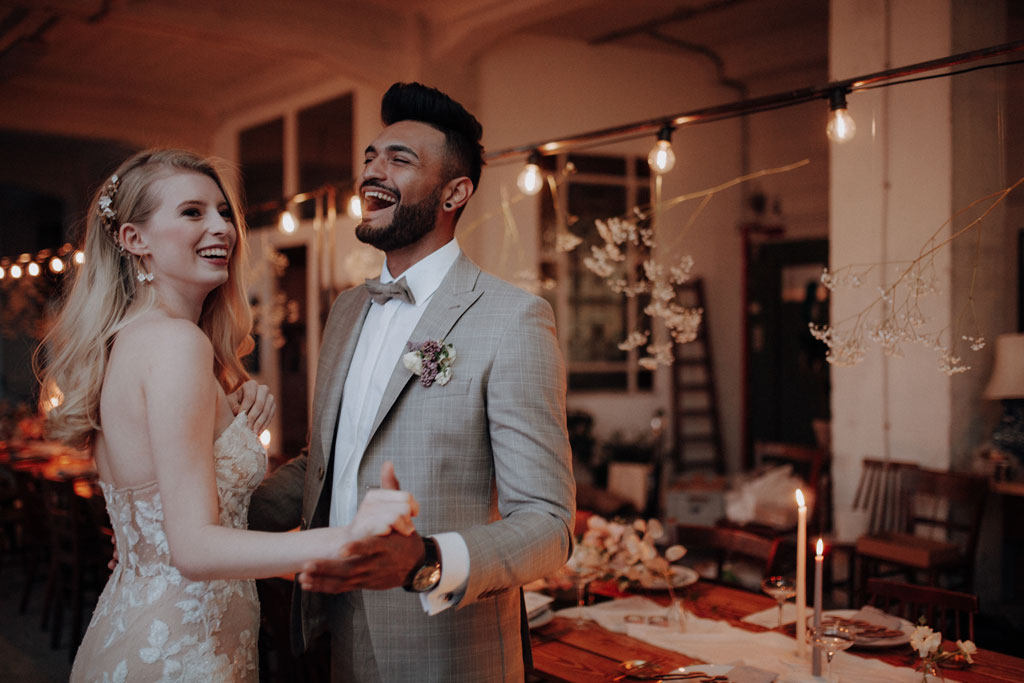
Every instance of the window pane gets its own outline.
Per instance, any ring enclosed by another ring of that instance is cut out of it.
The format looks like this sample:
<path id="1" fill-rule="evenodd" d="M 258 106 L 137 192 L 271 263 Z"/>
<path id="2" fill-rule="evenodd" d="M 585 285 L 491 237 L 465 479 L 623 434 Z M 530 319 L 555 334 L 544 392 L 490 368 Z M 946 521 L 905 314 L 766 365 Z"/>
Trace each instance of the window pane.
<path id="1" fill-rule="evenodd" d="M 283 194 L 283 118 L 278 118 L 263 124 L 242 130 L 239 135 L 239 160 L 241 167 L 243 187 L 247 209 L 247 220 L 250 226 L 257 227 L 275 224 L 280 208 L 279 204 Z M 269 204 L 274 206 L 260 206 Z"/>
<path id="2" fill-rule="evenodd" d="M 298 115 L 299 190 L 303 192 L 312 191 L 329 184 L 349 184 L 353 175 L 352 162 L 353 154 L 352 111 L 353 97 L 349 93 L 301 110 Z M 313 214 L 314 202 L 303 203 L 303 214 Z"/>

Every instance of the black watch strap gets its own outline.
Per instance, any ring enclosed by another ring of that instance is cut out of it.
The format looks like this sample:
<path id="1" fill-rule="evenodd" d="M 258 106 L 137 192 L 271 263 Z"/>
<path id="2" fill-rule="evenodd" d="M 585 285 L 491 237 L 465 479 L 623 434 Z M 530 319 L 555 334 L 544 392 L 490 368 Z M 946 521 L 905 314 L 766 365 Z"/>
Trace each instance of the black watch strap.
<path id="1" fill-rule="evenodd" d="M 406 578 L 403 587 L 407 591 L 420 593 L 430 591 L 439 584 L 441 573 L 441 560 L 437 542 L 431 537 L 422 537 L 424 548 L 423 561 L 416 565 Z"/>

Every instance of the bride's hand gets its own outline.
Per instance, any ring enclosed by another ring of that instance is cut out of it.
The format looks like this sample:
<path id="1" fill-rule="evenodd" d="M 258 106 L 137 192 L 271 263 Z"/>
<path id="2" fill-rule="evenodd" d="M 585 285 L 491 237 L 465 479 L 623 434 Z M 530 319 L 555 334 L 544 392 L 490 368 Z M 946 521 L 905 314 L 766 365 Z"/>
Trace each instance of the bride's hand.
<path id="1" fill-rule="evenodd" d="M 243 411 L 247 411 L 247 424 L 258 436 L 270 422 L 276 411 L 276 402 L 267 385 L 258 384 L 255 380 L 248 380 L 235 391 L 227 396 L 230 405 L 235 415 Z"/>
<path id="2" fill-rule="evenodd" d="M 411 518 L 417 515 L 419 507 L 417 502 L 411 494 L 401 490 L 391 462 L 385 462 L 381 471 L 381 488 L 369 490 L 359 507 L 350 529 L 354 539 L 376 535 L 386 535 L 392 530 L 406 536 L 410 535 L 416 530 Z"/>

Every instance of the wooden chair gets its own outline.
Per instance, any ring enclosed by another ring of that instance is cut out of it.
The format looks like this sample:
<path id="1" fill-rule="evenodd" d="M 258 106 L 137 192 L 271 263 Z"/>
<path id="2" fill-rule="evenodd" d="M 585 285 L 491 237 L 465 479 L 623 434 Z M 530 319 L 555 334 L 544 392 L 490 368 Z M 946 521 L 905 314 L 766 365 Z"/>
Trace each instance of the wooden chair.
<path id="1" fill-rule="evenodd" d="M 974 640 L 974 616 L 978 611 L 978 597 L 974 594 L 951 591 L 939 588 L 916 585 L 875 578 L 867 580 L 867 592 L 870 604 L 915 623 L 923 616 L 928 624 L 933 630 L 942 632 L 945 639 L 961 640 L 965 638 Z M 962 629 L 962 616 L 966 621 L 966 635 Z M 951 623 L 954 629 L 952 633 L 948 630 Z"/>
<path id="2" fill-rule="evenodd" d="M 680 524 L 675 527 L 675 540 L 689 550 L 706 550 L 712 553 L 716 562 L 716 580 L 723 581 L 723 572 L 726 561 L 738 558 L 751 561 L 760 572 L 760 579 L 771 575 L 779 544 L 779 539 L 766 537 L 736 528 L 701 526 Z"/>
<path id="3" fill-rule="evenodd" d="M 19 614 L 26 613 L 38 572 L 48 553 L 49 541 L 46 512 L 40 480 L 31 472 L 15 470 L 13 474 L 20 512 L 17 532 L 19 553 L 21 558 L 24 581 L 19 607 Z"/>
<path id="4" fill-rule="evenodd" d="M 876 569 L 880 564 L 895 567 L 906 573 L 920 572 L 926 575 L 928 585 L 937 586 L 940 574 L 960 577 L 967 591 L 973 591 L 973 566 L 988 487 L 987 478 L 978 475 L 937 471 L 914 467 L 905 469 L 901 472 L 899 503 L 895 517 L 901 530 L 870 533 L 859 538 L 855 547 L 863 583 L 868 568 Z"/>
<path id="5" fill-rule="evenodd" d="M 97 507 L 90 501 L 76 494 L 74 480 L 55 481 L 42 479 L 42 487 L 50 539 L 50 561 L 43 612 L 43 626 L 47 627 L 52 616 L 51 647 L 56 650 L 60 645 L 65 610 L 70 610 L 70 636 L 69 661 L 73 658 L 83 635 L 82 620 L 85 604 L 85 592 L 90 589 L 98 594 L 107 577 L 106 565 L 110 558 L 112 548 L 109 538 L 109 520 L 99 518 Z"/>

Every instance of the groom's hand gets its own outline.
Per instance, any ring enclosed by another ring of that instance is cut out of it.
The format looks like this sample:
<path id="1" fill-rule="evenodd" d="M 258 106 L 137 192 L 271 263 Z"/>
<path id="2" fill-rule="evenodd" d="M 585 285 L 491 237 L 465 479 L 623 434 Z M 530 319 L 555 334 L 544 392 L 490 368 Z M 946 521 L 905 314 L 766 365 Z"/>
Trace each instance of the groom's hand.
<path id="1" fill-rule="evenodd" d="M 340 557 L 307 562 L 299 576 L 300 585 L 303 590 L 330 593 L 337 593 L 360 589 L 372 589 L 381 590 L 402 586 L 407 576 L 415 565 L 422 561 L 424 550 L 423 541 L 412 525 L 411 520 L 401 520 L 395 529 L 400 533 L 392 533 L 385 536 L 368 536 L 348 544 L 343 549 Z M 381 472 L 381 489 L 401 490 L 392 462 L 385 462 Z M 407 522 L 407 529 L 402 522 Z"/>

